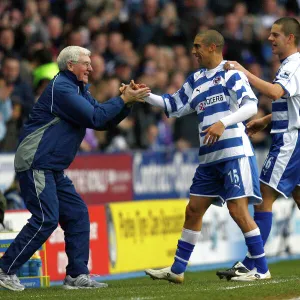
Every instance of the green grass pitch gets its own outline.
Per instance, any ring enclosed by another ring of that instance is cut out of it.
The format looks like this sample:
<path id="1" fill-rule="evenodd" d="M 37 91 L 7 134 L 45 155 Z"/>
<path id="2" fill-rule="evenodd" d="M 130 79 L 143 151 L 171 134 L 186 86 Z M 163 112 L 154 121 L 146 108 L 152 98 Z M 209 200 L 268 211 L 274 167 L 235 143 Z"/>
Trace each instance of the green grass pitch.
<path id="1" fill-rule="evenodd" d="M 171 284 L 165 281 L 154 281 L 147 277 L 141 277 L 133 279 L 129 279 L 109 281 L 109 288 L 103 289 L 65 290 L 58 286 L 48 288 L 36 289 L 27 289 L 22 292 L 13 292 L 5 290 L 0 290 L 0 299 L 26 300 L 33 299 L 49 300 L 58 299 L 70 300 L 73 299 L 87 299 L 91 300 L 98 299 L 141 300 L 150 300 L 154 299 L 171 300 L 181 299 L 214 300 L 238 299 L 273 300 L 279 299 L 284 300 L 292 300 L 300 299 L 300 260 L 293 260 L 291 261 L 284 261 L 270 265 L 270 270 L 272 275 L 272 279 L 258 282 L 232 282 L 218 279 L 214 271 L 188 272 L 185 275 L 185 280 L 184 284 L 180 285 Z"/>

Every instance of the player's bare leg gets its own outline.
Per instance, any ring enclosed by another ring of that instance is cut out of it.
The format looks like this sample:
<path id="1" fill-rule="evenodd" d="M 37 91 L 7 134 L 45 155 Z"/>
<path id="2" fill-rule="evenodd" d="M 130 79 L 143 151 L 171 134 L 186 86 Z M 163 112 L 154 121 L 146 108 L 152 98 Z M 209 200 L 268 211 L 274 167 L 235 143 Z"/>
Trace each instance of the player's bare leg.
<path id="1" fill-rule="evenodd" d="M 186 208 L 184 227 L 183 229 L 181 238 L 179 240 L 174 262 L 172 266 L 162 269 L 157 270 L 149 269 L 145 270 L 145 273 L 153 279 L 167 280 L 167 281 L 175 283 L 183 283 L 184 279 L 184 273 L 186 269 L 188 261 L 196 243 L 199 237 L 202 224 L 202 220 L 205 213 L 211 204 L 213 198 L 207 197 L 203 197 L 191 195 L 190 200 Z"/>

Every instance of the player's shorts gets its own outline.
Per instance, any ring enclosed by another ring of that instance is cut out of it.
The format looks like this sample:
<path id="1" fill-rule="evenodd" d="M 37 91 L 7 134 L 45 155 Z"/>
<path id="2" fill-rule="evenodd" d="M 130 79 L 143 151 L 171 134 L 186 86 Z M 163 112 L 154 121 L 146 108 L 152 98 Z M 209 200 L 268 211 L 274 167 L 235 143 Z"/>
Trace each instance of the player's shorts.
<path id="1" fill-rule="evenodd" d="M 290 195 L 297 185 L 300 185 L 300 135 L 298 130 L 294 130 L 289 132 L 272 134 L 272 142 L 270 150 L 268 155 L 264 163 L 261 173 L 260 177 L 260 181 L 268 185 L 280 193 L 286 198 Z"/>
<path id="2" fill-rule="evenodd" d="M 222 206 L 226 201 L 241 198 L 248 197 L 249 204 L 260 204 L 262 201 L 259 184 L 259 178 L 257 165 L 255 156 L 243 157 L 204 167 L 200 165 L 196 170 L 190 190 L 190 195 L 215 198 L 213 204 L 220 206 Z"/>

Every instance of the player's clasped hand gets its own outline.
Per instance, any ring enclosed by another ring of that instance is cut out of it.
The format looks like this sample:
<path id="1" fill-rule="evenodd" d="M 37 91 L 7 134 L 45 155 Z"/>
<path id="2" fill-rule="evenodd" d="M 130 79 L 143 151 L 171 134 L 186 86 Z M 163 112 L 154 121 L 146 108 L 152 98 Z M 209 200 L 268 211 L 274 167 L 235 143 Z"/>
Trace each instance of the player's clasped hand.
<path id="1" fill-rule="evenodd" d="M 217 142 L 223 133 L 225 129 L 225 128 L 224 124 L 220 121 L 219 121 L 215 123 L 214 124 L 201 132 L 206 133 L 203 143 L 208 146 L 210 146 Z"/>
<path id="2" fill-rule="evenodd" d="M 121 84 L 123 85 L 119 88 L 120 94 L 121 92 L 121 97 L 124 101 L 127 104 L 135 102 L 140 102 L 144 103 L 144 98 L 148 96 L 150 96 L 149 95 L 151 91 L 149 87 L 148 87 L 144 84 L 136 84 L 132 79 L 129 85 Z"/>

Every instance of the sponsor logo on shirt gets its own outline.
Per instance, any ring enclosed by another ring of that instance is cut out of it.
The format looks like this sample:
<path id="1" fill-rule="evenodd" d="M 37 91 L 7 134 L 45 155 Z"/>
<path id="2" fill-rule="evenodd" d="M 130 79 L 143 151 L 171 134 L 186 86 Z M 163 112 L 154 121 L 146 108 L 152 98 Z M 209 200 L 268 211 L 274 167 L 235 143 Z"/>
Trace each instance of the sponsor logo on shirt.
<path id="1" fill-rule="evenodd" d="M 210 105 L 215 103 L 218 102 L 222 102 L 223 100 L 224 99 L 222 94 L 218 95 L 215 95 L 206 99 L 206 105 Z"/>
<path id="2" fill-rule="evenodd" d="M 283 73 L 281 73 L 280 72 L 279 77 L 286 79 L 288 79 L 291 73 L 290 71 L 283 71 Z"/>
<path id="3" fill-rule="evenodd" d="M 199 109 L 200 111 L 204 111 L 206 106 L 212 105 L 218 102 L 222 102 L 224 99 L 224 98 L 223 94 L 218 94 L 220 95 L 215 95 L 206 99 L 206 100 L 199 103 Z"/>

